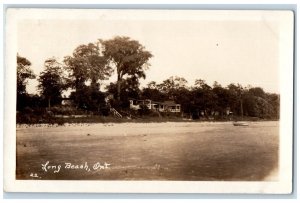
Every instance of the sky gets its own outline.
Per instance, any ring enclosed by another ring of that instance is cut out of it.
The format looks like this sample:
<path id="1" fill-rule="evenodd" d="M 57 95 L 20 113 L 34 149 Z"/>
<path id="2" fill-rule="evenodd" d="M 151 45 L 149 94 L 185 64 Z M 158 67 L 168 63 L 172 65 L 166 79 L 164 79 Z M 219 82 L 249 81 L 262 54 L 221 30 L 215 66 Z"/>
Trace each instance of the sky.
<path id="1" fill-rule="evenodd" d="M 43 69 L 44 62 L 47 58 L 55 57 L 61 62 L 65 56 L 71 55 L 74 49 L 81 44 L 93 43 L 100 39 L 110 39 L 116 36 L 127 36 L 139 42 L 154 55 L 149 61 L 151 65 L 146 72 L 146 80 L 141 79 L 141 87 L 152 81 L 161 82 L 171 76 L 183 77 L 188 81 L 188 85 L 194 85 L 195 79 L 203 79 L 211 86 L 215 80 L 224 87 L 231 83 L 238 83 L 244 86 L 250 85 L 254 87 L 258 86 L 263 88 L 266 92 L 279 93 L 279 46 L 278 39 L 279 31 L 276 23 L 268 22 L 261 20 L 245 20 L 241 18 L 220 20 L 209 16 L 204 19 L 182 18 L 177 16 L 173 19 L 171 15 L 166 18 L 108 18 L 44 19 L 29 19 L 18 21 L 18 34 L 17 53 L 31 61 L 34 73 L 38 75 Z M 37 93 L 37 80 L 30 80 L 26 88 L 29 93 Z M 103 81 L 103 86 L 117 79 L 114 74 L 109 81 Z"/>

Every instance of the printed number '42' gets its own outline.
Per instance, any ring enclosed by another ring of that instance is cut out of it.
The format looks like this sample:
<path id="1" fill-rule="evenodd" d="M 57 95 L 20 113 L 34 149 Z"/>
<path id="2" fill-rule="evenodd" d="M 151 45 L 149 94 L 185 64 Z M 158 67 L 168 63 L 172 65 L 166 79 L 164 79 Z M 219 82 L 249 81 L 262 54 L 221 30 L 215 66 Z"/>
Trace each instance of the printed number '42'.
<path id="1" fill-rule="evenodd" d="M 38 178 L 38 177 L 37 173 L 30 173 L 30 177 Z"/>

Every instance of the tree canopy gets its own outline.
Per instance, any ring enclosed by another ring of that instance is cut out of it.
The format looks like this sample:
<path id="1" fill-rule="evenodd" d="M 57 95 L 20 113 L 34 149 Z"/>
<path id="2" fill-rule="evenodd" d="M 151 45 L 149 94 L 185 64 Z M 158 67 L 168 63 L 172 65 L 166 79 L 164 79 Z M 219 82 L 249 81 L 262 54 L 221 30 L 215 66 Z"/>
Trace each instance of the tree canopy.
<path id="1" fill-rule="evenodd" d="M 239 84 L 230 84 L 226 87 L 222 87 L 218 82 L 214 82 L 213 86 L 208 85 L 204 79 L 196 79 L 194 86 L 189 87 L 185 79 L 180 77 L 173 76 L 158 84 L 153 81 L 149 83 L 147 87 L 142 90 L 141 95 L 141 99 L 150 99 L 154 101 L 160 101 L 173 100 L 177 103 L 181 104 L 182 111 L 185 113 L 194 115 L 195 114 L 199 116 L 201 111 L 207 117 L 215 112 L 219 113 L 221 117 L 229 113 L 228 111 L 232 112 L 234 116 L 243 116 L 241 115 L 263 118 L 279 118 L 279 94 L 269 94 L 264 92 L 262 88 L 258 87 L 244 87 Z"/>
<path id="2" fill-rule="evenodd" d="M 41 73 L 38 79 L 39 83 L 38 88 L 39 89 L 42 96 L 47 100 L 49 109 L 51 107 L 51 103 L 52 101 L 54 105 L 60 103 L 62 95 L 62 91 L 66 89 L 66 78 L 62 75 L 64 75 L 63 71 L 62 66 L 55 58 L 50 58 L 45 61 L 44 66 L 45 70 Z"/>
<path id="3" fill-rule="evenodd" d="M 103 51 L 102 52 L 105 58 L 107 58 L 110 65 L 112 67 L 116 70 L 117 74 L 117 97 L 120 101 L 121 87 L 121 82 L 124 76 L 131 77 L 136 79 L 141 78 L 146 78 L 145 71 L 150 65 L 148 62 L 152 55 L 149 51 L 146 51 L 144 46 L 141 45 L 138 41 L 130 39 L 129 37 L 119 37 L 119 36 L 109 40 L 99 40 L 103 47 Z"/>
<path id="4" fill-rule="evenodd" d="M 210 86 L 206 81 L 201 78 L 195 80 L 194 84 L 190 86 L 185 78 L 177 76 L 172 76 L 159 83 L 152 81 L 148 83 L 147 87 L 140 88 L 140 78 L 146 78 L 146 71 L 150 65 L 149 61 L 153 55 L 148 51 L 139 42 L 128 37 L 122 37 L 118 36 L 108 40 L 99 40 L 95 43 L 84 44 L 77 47 L 73 52 L 71 56 L 66 56 L 61 64 L 54 58 L 50 58 L 45 61 L 44 70 L 40 74 L 38 79 L 39 83 L 38 88 L 40 92 L 41 96 L 37 95 L 30 97 L 26 92 L 26 86 L 28 79 L 36 78 L 33 72 L 30 68 L 31 62 L 27 59 L 17 55 L 17 108 L 28 106 L 35 106 L 46 100 L 49 107 L 60 103 L 63 90 L 71 89 L 70 99 L 73 101 L 77 109 L 99 113 L 107 115 L 111 106 L 117 109 L 128 109 L 129 105 L 129 99 L 149 99 L 153 101 L 160 102 L 171 100 L 181 105 L 181 113 L 192 115 L 193 118 L 198 118 L 202 116 L 208 118 L 217 114 L 224 118 L 230 114 L 237 116 L 247 116 L 263 118 L 279 118 L 279 112 L 280 98 L 278 94 L 273 94 L 267 93 L 260 87 L 243 86 L 239 84 L 230 84 L 224 87 L 216 81 Z M 109 79 L 112 75 L 115 71 L 118 79 L 106 86 L 106 89 L 100 87 L 101 81 Z M 101 109 L 105 109 L 105 113 L 101 112 Z"/>
<path id="5" fill-rule="evenodd" d="M 66 56 L 64 60 L 66 70 L 69 71 L 70 87 L 74 88 L 78 90 L 84 87 L 85 82 L 91 82 L 91 86 L 99 88 L 100 84 L 99 83 L 100 80 L 104 80 L 108 78 L 111 74 L 111 68 L 107 64 L 107 60 L 101 55 L 100 50 L 98 44 L 89 43 L 88 45 L 81 45 L 76 48 L 73 53 L 73 56 Z"/>
<path id="6" fill-rule="evenodd" d="M 34 79 L 36 77 L 32 70 L 30 69 L 31 63 L 29 60 L 24 57 L 17 55 L 17 93 L 20 94 L 25 94 L 26 92 L 26 85 L 28 81 L 26 80 L 30 79 Z"/>

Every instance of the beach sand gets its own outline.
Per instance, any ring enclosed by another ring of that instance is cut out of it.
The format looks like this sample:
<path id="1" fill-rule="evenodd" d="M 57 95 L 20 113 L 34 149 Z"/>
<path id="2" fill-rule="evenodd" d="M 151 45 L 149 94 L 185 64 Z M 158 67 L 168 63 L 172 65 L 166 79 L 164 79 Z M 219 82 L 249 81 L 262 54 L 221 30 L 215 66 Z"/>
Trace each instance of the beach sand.
<path id="1" fill-rule="evenodd" d="M 67 124 L 63 126 L 33 125 L 35 126 L 17 125 L 17 162 L 16 175 L 17 179 L 38 179 L 77 180 L 189 180 L 212 181 L 216 180 L 239 181 L 276 180 L 277 176 L 279 136 L 279 122 L 273 121 L 251 122 L 249 126 L 243 127 L 233 126 L 231 122 L 181 122 L 159 123 L 122 123 L 88 124 Z M 46 172 L 43 166 L 48 162 L 49 168 Z M 73 169 L 66 167 L 66 163 L 73 165 Z M 88 165 L 88 171 L 84 167 Z"/>

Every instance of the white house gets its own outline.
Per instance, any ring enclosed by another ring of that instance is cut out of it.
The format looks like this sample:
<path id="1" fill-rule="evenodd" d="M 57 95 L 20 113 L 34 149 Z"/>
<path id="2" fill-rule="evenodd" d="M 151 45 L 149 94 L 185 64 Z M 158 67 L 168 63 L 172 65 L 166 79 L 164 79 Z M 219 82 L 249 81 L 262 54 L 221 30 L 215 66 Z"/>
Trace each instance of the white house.
<path id="1" fill-rule="evenodd" d="M 132 99 L 128 100 L 130 101 L 130 108 L 136 110 L 140 109 L 141 104 L 142 105 L 145 105 L 149 108 L 147 109 L 152 109 L 152 101 L 150 100 L 139 100 Z"/>
<path id="2" fill-rule="evenodd" d="M 141 104 L 142 105 L 146 105 L 148 108 L 148 109 L 161 112 L 165 112 L 180 113 L 181 111 L 181 106 L 180 104 L 176 104 L 174 101 L 156 102 L 148 99 L 144 100 L 140 100 L 130 99 L 130 108 L 136 110 L 140 109 Z"/>

